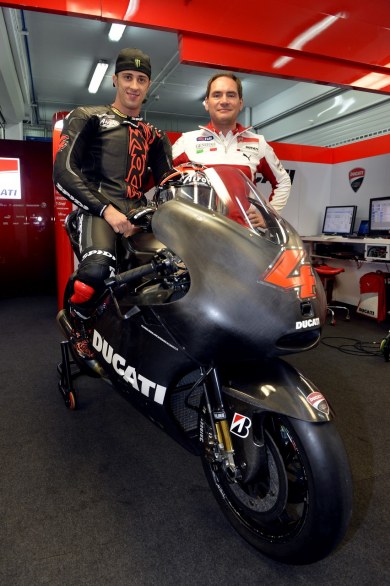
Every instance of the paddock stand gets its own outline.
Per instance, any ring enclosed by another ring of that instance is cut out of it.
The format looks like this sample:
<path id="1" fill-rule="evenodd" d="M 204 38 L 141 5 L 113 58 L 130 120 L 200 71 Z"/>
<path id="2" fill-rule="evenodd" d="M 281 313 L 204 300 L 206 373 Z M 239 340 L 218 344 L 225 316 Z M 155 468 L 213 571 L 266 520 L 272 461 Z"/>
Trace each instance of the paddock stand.
<path id="1" fill-rule="evenodd" d="M 59 389 L 64 399 L 66 407 L 71 410 L 75 410 L 77 406 L 75 391 L 73 385 L 73 380 L 82 373 L 75 361 L 70 358 L 69 341 L 65 340 L 60 343 L 62 360 L 57 366 L 57 370 L 60 375 L 60 380 L 58 384 Z"/>

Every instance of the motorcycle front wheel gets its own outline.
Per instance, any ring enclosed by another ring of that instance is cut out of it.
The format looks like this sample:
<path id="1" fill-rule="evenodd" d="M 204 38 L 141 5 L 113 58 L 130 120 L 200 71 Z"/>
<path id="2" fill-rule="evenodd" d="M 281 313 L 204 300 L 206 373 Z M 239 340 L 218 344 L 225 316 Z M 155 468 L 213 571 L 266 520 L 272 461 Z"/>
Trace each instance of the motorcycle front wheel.
<path id="1" fill-rule="evenodd" d="M 270 414 L 259 437 L 263 437 L 265 445 L 265 465 L 259 466 L 258 477 L 245 484 L 233 479 L 222 464 L 210 458 L 210 448 L 207 444 L 207 436 L 211 441 L 211 429 L 206 422 L 203 432 L 204 450 L 202 460 L 207 479 L 214 494 L 226 517 L 243 538 L 268 557 L 290 564 L 309 564 L 326 557 L 338 544 L 344 536 L 350 520 L 352 505 L 352 484 L 348 460 L 340 437 L 332 422 L 313 423 Z"/>

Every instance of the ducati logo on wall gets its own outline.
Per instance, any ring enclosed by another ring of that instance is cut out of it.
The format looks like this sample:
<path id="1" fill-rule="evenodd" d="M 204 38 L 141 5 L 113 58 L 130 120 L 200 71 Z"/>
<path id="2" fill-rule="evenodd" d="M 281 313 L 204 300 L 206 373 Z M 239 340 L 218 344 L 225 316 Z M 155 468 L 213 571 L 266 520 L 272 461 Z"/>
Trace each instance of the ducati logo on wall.
<path id="1" fill-rule="evenodd" d="M 365 175 L 365 169 L 361 168 L 353 168 L 349 173 L 349 181 L 352 188 L 354 192 L 357 192 L 361 185 L 362 185 Z"/>

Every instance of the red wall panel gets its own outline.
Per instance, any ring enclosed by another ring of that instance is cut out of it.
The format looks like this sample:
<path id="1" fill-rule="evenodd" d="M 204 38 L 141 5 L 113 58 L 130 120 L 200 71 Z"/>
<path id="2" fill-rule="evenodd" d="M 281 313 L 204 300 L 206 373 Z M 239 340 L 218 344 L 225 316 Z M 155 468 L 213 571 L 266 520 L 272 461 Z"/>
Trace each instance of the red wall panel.
<path id="1" fill-rule="evenodd" d="M 332 161 L 334 164 L 348 161 L 358 160 L 358 159 L 390 154 L 390 135 L 386 135 L 374 138 L 350 144 L 345 146 L 332 149 L 333 153 L 333 159 Z"/>
<path id="2" fill-rule="evenodd" d="M 270 143 L 276 151 L 278 158 L 284 161 L 295 161 L 315 163 L 334 164 L 377 156 L 390 154 L 390 134 L 333 148 L 301 145 L 284 143 Z"/>
<path id="3" fill-rule="evenodd" d="M 7 140 L 0 140 L 0 157 L 20 158 L 22 200 L 10 200 L 0 199 L 0 296 L 4 297 L 40 293 L 54 294 L 56 279 L 55 272 L 54 223 L 51 143 L 43 142 L 31 142 Z"/>
<path id="4" fill-rule="evenodd" d="M 74 271 L 74 256 L 65 227 L 65 221 L 68 215 L 72 210 L 72 203 L 59 193 L 53 185 L 54 197 L 55 238 L 56 258 L 57 290 L 57 301 L 59 310 L 63 307 L 63 300 L 65 290 L 69 277 Z M 54 160 L 59 149 L 63 120 L 68 112 L 58 112 L 53 118 L 53 138 L 52 155 Z"/>

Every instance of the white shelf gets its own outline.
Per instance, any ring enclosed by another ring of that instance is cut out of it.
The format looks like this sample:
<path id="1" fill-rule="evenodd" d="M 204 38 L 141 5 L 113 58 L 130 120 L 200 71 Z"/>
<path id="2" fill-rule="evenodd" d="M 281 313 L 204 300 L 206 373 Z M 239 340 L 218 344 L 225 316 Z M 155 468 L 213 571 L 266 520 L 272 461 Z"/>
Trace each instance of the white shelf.
<path id="1" fill-rule="evenodd" d="M 353 238 L 334 236 L 316 235 L 318 236 L 301 236 L 301 239 L 305 242 L 335 243 L 341 243 L 361 245 L 390 245 L 390 238 Z"/>
<path id="2" fill-rule="evenodd" d="M 344 272 L 337 276 L 334 287 L 333 294 L 334 301 L 357 306 L 360 298 L 360 279 L 365 273 L 379 271 L 389 272 L 390 261 L 382 257 L 371 257 L 367 258 L 367 252 L 371 247 L 386 248 L 385 255 L 390 258 L 390 240 L 386 238 L 360 238 L 332 237 L 321 235 L 316 236 L 305 236 L 301 237 L 303 242 L 306 243 L 311 258 L 322 259 L 329 261 L 329 264 L 336 267 L 344 268 Z M 340 252 L 340 254 L 332 254 L 330 249 L 328 254 L 325 246 L 329 244 L 332 251 Z M 321 245 L 321 254 L 317 254 L 316 245 Z M 350 256 L 342 254 L 344 246 Z"/>

